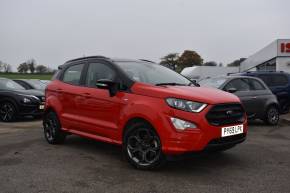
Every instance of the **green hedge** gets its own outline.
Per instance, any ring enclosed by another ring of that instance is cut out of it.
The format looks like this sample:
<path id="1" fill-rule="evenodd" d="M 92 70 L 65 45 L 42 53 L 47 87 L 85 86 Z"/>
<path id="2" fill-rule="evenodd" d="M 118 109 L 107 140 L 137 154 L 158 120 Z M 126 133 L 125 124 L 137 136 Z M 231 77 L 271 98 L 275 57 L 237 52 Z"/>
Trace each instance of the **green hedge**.
<path id="1" fill-rule="evenodd" d="M 36 73 L 32 74 L 28 73 L 24 74 L 26 73 L 0 73 L 0 77 L 12 79 L 37 79 L 46 80 L 50 80 L 53 75 L 52 73 L 48 73 L 42 74 Z"/>

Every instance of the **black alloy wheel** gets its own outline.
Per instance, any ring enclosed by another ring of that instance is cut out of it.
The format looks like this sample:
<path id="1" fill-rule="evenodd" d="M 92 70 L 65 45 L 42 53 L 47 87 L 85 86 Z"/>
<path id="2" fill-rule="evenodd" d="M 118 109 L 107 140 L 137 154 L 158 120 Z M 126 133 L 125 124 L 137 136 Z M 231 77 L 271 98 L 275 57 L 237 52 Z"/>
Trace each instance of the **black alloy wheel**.
<path id="1" fill-rule="evenodd" d="M 279 121 L 279 112 L 278 108 L 274 106 L 270 106 L 267 110 L 266 115 L 264 116 L 266 116 L 264 121 L 268 124 L 271 125 L 277 125 Z"/>
<path id="2" fill-rule="evenodd" d="M 64 132 L 61 129 L 61 125 L 55 112 L 50 112 L 45 115 L 43 120 L 44 134 L 45 138 L 49 144 L 59 144 L 64 142 L 66 136 Z"/>
<path id="3" fill-rule="evenodd" d="M 5 102 L 0 104 L 0 119 L 5 122 L 10 122 L 14 120 L 16 115 L 16 109 L 12 103 L 8 102 Z"/>
<path id="4" fill-rule="evenodd" d="M 165 159 L 162 151 L 160 139 L 154 129 L 147 123 L 140 122 L 138 123 L 134 123 L 128 130 L 125 135 L 124 143 L 123 148 L 124 153 L 130 163 L 134 166 L 139 169 L 152 169 L 156 168 L 160 166 L 164 163 Z"/>

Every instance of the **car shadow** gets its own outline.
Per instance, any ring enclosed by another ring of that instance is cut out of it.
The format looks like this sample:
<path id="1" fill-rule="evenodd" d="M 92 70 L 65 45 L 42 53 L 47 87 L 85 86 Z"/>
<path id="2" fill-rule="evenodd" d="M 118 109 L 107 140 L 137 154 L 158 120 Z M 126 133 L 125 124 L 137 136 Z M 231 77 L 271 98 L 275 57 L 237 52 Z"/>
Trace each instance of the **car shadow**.
<path id="1" fill-rule="evenodd" d="M 42 117 L 34 118 L 36 117 L 30 116 L 24 116 L 20 117 L 17 117 L 17 119 L 10 123 L 26 122 L 41 121 L 42 119 Z"/>
<path id="2" fill-rule="evenodd" d="M 251 126 L 258 127 L 274 128 L 282 127 L 287 126 L 289 126 L 290 125 L 289 122 L 283 121 L 285 120 L 280 120 L 278 124 L 279 125 L 273 126 L 269 125 L 260 120 L 248 120 L 248 124 L 251 128 Z"/>
<path id="3" fill-rule="evenodd" d="M 213 153 L 193 153 L 182 156 L 178 156 L 170 157 L 167 163 L 162 167 L 150 172 L 173 173 L 187 173 L 191 171 L 195 173 L 199 173 L 209 172 L 217 168 L 230 167 L 237 166 L 237 162 L 240 167 L 243 167 L 243 158 L 234 150 L 229 150 L 225 152 Z M 106 169 L 114 168 L 118 168 L 122 170 L 135 169 L 129 165 L 127 161 L 123 155 L 121 146 L 115 145 L 110 144 L 97 141 L 76 136 L 69 136 L 64 144 L 70 149 L 77 149 L 80 153 L 81 158 L 86 159 L 93 161 L 108 160 L 115 160 L 115 162 L 105 163 L 111 165 Z M 236 147 L 232 148 L 235 149 Z"/>

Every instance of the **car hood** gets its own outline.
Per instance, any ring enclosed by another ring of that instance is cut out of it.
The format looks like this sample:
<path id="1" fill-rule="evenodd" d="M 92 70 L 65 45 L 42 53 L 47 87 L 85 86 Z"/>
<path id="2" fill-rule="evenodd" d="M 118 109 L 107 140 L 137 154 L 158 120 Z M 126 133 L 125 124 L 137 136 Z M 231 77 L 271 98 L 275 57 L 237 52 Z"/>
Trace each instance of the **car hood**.
<path id="1" fill-rule="evenodd" d="M 17 93 L 18 94 L 29 95 L 40 96 L 44 96 L 44 91 L 43 91 L 32 89 L 28 90 L 14 90 L 13 92 Z"/>
<path id="2" fill-rule="evenodd" d="M 131 89 L 134 94 L 144 95 L 146 96 L 162 98 L 167 98 L 169 97 L 185 99 L 198 102 L 201 102 L 209 104 L 233 103 L 240 103 L 240 99 L 236 96 L 230 93 L 225 92 L 214 88 L 199 87 L 185 86 L 157 86 L 141 83 L 135 83 L 132 87 Z"/>

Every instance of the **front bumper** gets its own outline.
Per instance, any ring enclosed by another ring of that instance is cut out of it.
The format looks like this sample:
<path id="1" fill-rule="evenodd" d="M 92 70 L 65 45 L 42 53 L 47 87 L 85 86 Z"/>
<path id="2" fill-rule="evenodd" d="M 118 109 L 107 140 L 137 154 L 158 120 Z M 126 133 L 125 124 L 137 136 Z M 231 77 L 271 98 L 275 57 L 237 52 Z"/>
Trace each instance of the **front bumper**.
<path id="1" fill-rule="evenodd" d="M 44 105 L 44 103 L 41 103 L 37 104 L 29 104 L 31 105 L 21 104 L 19 107 L 18 112 L 18 116 L 40 116 L 44 113 L 44 109 L 40 109 L 41 105 Z"/>
<path id="2" fill-rule="evenodd" d="M 210 105 L 200 113 L 191 113 L 178 110 L 172 110 L 167 114 L 165 116 L 163 122 L 166 126 L 168 128 L 166 134 L 161 134 L 162 149 L 165 154 L 169 155 L 173 155 L 186 153 L 191 152 L 198 152 L 213 148 L 234 145 L 241 143 L 246 139 L 248 129 L 247 122 L 246 118 L 243 123 L 228 124 L 220 126 L 216 126 L 212 125 L 207 121 L 206 116 L 212 106 Z M 177 131 L 172 124 L 169 117 L 174 117 L 182 119 L 188 121 L 192 122 L 197 125 L 197 129 L 190 129 L 183 131 Z M 233 126 L 236 125 L 243 125 L 243 134 L 234 135 L 229 137 L 222 137 L 221 135 L 223 127 Z"/>

